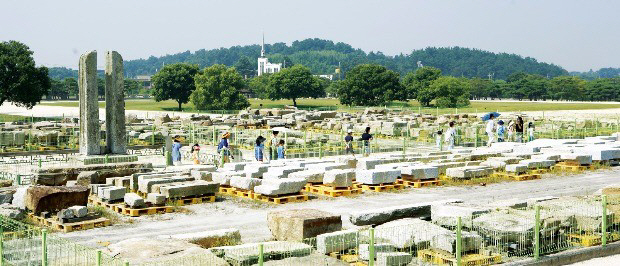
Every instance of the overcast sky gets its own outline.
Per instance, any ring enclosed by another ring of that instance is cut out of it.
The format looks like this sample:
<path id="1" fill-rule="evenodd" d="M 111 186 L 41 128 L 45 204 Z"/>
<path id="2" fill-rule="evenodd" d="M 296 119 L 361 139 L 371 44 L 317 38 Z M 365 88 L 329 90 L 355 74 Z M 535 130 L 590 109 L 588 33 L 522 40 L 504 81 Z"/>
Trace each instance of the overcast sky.
<path id="1" fill-rule="evenodd" d="M 366 51 L 381 51 L 389 55 L 402 53 L 407 54 L 413 50 L 428 47 L 460 46 L 533 57 L 541 61 L 557 64 L 571 71 L 584 71 L 606 67 L 620 67 L 620 0 L 380 0 L 277 0 L 218 1 L 198 0 L 171 1 L 167 0 L 28 0 L 0 0 L 0 41 L 17 40 L 25 43 L 33 50 L 37 64 L 49 66 L 64 66 L 76 68 L 80 54 L 88 50 L 99 50 L 99 65 L 103 66 L 103 51 L 116 50 L 127 60 L 189 51 L 260 43 L 261 31 L 265 31 L 266 43 L 287 42 L 315 37 L 348 43 Z"/>

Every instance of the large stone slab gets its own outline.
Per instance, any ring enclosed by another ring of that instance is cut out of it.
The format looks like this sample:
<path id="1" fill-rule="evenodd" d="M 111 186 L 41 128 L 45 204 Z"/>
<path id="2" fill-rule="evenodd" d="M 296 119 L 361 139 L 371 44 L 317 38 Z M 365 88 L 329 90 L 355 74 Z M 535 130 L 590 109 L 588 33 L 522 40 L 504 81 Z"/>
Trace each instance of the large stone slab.
<path id="1" fill-rule="evenodd" d="M 439 168 L 434 166 L 422 165 L 416 165 L 412 166 L 409 166 L 401 168 L 400 167 L 401 175 L 408 175 L 412 177 L 412 179 L 419 179 L 423 180 L 428 179 L 433 179 L 438 178 L 439 174 Z"/>
<path id="2" fill-rule="evenodd" d="M 307 183 L 306 179 L 296 178 L 286 178 L 284 179 L 264 179 L 261 185 L 255 187 L 254 191 L 259 194 L 273 196 L 290 194 L 297 193 L 301 191 Z"/>
<path id="3" fill-rule="evenodd" d="M 90 51 L 80 56 L 78 76 L 79 94 L 79 111 L 80 117 L 79 122 L 80 126 L 79 143 L 79 151 L 81 155 L 96 155 L 101 154 L 100 139 L 101 141 L 99 118 L 97 70 L 97 55 L 96 51 Z"/>
<path id="4" fill-rule="evenodd" d="M 527 172 L 528 168 L 528 165 L 522 164 L 508 164 L 510 165 L 506 165 L 505 171 L 511 173 L 518 173 L 516 174 Z"/>
<path id="5" fill-rule="evenodd" d="M 335 187 L 351 187 L 353 180 L 355 177 L 355 169 L 347 169 L 345 170 L 333 170 L 325 172 L 323 179 L 323 184 L 329 185 Z"/>
<path id="6" fill-rule="evenodd" d="M 493 171 L 493 169 L 487 166 L 466 166 L 460 167 L 450 168 L 446 170 L 446 176 L 450 178 L 466 179 L 471 178 L 475 178 L 482 177 L 490 175 Z"/>
<path id="7" fill-rule="evenodd" d="M 35 214 L 37 215 L 43 212 L 48 212 L 52 213 L 74 206 L 86 206 L 88 202 L 89 188 L 82 186 L 63 187 L 49 186 L 33 186 L 28 188 L 24 199 L 25 203 L 24 206 Z"/>
<path id="8" fill-rule="evenodd" d="M 106 51 L 105 81 L 106 118 L 106 152 L 114 154 L 126 154 L 127 140 L 125 122 L 125 103 L 124 99 L 125 95 L 124 80 L 123 59 L 117 51 Z"/>
<path id="9" fill-rule="evenodd" d="M 144 199 L 139 196 L 138 194 L 132 193 L 126 193 L 124 197 L 124 203 L 131 208 L 142 208 L 146 206 L 145 203 Z"/>
<path id="10" fill-rule="evenodd" d="M 262 179 L 254 178 L 250 178 L 239 176 L 232 176 L 230 180 L 230 186 L 233 187 L 248 190 L 252 190 L 257 186 L 261 185 L 262 183 Z"/>
<path id="11" fill-rule="evenodd" d="M 307 170 L 296 172 L 295 172 L 288 174 L 289 179 L 290 178 L 303 178 L 307 180 L 307 182 L 314 183 L 318 183 L 323 181 L 323 179 L 325 171 L 323 170 L 317 170 L 313 169 L 311 170 Z"/>
<path id="12" fill-rule="evenodd" d="M 392 244 L 384 243 L 375 243 L 374 246 L 374 257 L 377 258 L 377 254 L 379 253 L 390 252 L 396 251 L 396 249 Z M 367 260 L 366 261 L 370 259 L 370 245 L 368 244 L 360 244 L 359 247 L 359 259 L 363 260 Z"/>
<path id="13" fill-rule="evenodd" d="M 162 194 L 168 198 L 175 198 L 192 197 L 206 195 L 211 195 L 217 193 L 219 188 L 219 184 L 214 182 L 202 181 L 196 181 L 188 183 L 176 185 L 164 186 L 160 187 L 160 194 Z"/>
<path id="14" fill-rule="evenodd" d="M 370 185 L 379 184 L 390 184 L 395 182 L 398 177 L 402 172 L 399 170 L 379 170 L 376 169 L 372 170 L 358 170 L 356 173 L 356 181 L 363 184 L 372 184 Z"/>
<path id="15" fill-rule="evenodd" d="M 358 231 L 355 229 L 350 229 L 348 230 L 338 231 L 327 233 L 321 234 L 316 236 L 317 246 L 317 251 L 323 254 L 327 254 L 333 252 L 338 252 L 357 247 L 358 241 Z"/>
<path id="16" fill-rule="evenodd" d="M 153 185 L 160 184 L 189 181 L 193 181 L 193 177 L 184 177 L 179 176 L 175 177 L 166 177 L 158 178 L 144 179 L 141 177 L 139 177 L 138 186 L 138 191 L 145 193 L 149 193 L 152 192 L 151 189 Z"/>
<path id="17" fill-rule="evenodd" d="M 350 214 L 349 218 L 352 224 L 360 226 L 367 225 L 377 225 L 404 218 L 431 218 L 431 205 L 438 204 L 456 202 L 462 202 L 459 200 L 450 199 L 439 201 L 406 205 L 374 209 L 369 209 L 361 211 L 355 211 Z"/>
<path id="18" fill-rule="evenodd" d="M 117 163 L 101 164 L 78 166 L 72 166 L 52 167 L 40 169 L 35 172 L 33 180 L 33 184 L 54 186 L 65 185 L 67 181 L 76 180 L 79 174 L 85 171 L 96 171 L 98 175 L 95 183 L 103 184 L 107 178 L 127 176 L 137 173 L 151 172 L 153 169 L 152 163 L 141 163 L 131 162 L 129 163 Z"/>
<path id="19" fill-rule="evenodd" d="M 564 161 L 572 161 L 577 163 L 581 165 L 588 165 L 592 163 L 592 155 L 587 154 L 571 153 L 569 154 L 561 154 L 561 160 Z"/>
<path id="20" fill-rule="evenodd" d="M 160 235 L 159 238 L 170 239 L 174 239 L 183 240 L 200 246 L 204 248 L 211 248 L 216 243 L 226 243 L 229 245 L 233 245 L 241 243 L 241 236 L 239 230 L 234 228 L 229 228 L 227 229 L 221 229 L 217 230 L 188 233 L 168 235 Z"/>
<path id="21" fill-rule="evenodd" d="M 456 254 L 456 246 L 457 238 L 455 232 L 445 232 L 433 236 L 431 243 L 432 248 L 446 251 L 452 254 Z M 482 237 L 476 233 L 472 232 L 462 231 L 461 234 L 461 248 L 462 252 L 468 252 L 477 250 L 482 248 Z"/>
<path id="22" fill-rule="evenodd" d="M 103 200 L 109 202 L 123 199 L 126 192 L 126 187 L 110 186 L 108 187 L 99 187 L 97 193 L 98 197 Z"/>
<path id="23" fill-rule="evenodd" d="M 297 210 L 273 211 L 269 212 L 267 218 L 268 226 L 275 239 L 281 241 L 296 241 L 300 242 L 307 238 L 315 237 L 318 235 L 342 230 L 342 221 L 340 215 L 337 215 L 314 209 L 295 209 Z"/>
<path id="24" fill-rule="evenodd" d="M 443 226 L 452 227 L 457 225 L 457 221 L 458 217 L 462 217 L 462 224 L 471 224 L 472 219 L 482 214 L 491 211 L 487 208 L 472 207 L 466 206 L 462 206 L 447 204 L 437 204 L 431 206 L 431 219 L 435 224 Z"/>
<path id="25" fill-rule="evenodd" d="M 386 243 L 400 249 L 410 248 L 425 249 L 429 247 L 433 237 L 439 234 L 449 232 L 449 230 L 427 221 L 415 218 L 405 218 L 396 220 L 380 225 L 375 228 L 375 238 L 377 243 Z"/>

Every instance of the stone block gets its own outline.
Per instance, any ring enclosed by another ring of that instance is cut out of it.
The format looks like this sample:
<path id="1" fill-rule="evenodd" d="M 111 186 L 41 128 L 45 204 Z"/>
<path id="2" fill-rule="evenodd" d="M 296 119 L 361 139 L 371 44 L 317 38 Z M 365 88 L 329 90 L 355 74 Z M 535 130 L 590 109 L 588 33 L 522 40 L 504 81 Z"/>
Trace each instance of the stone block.
<path id="1" fill-rule="evenodd" d="M 307 180 L 307 182 L 312 183 L 318 183 L 323 181 L 325 170 L 317 170 L 313 168 L 312 170 L 307 170 L 291 173 L 287 176 L 290 178 L 302 178 Z"/>
<path id="2" fill-rule="evenodd" d="M 124 187 L 111 186 L 109 187 L 102 187 L 98 188 L 98 195 L 102 200 L 110 202 L 123 199 L 126 192 L 126 188 Z"/>
<path id="3" fill-rule="evenodd" d="M 24 200 L 25 207 L 30 210 L 36 215 L 43 211 L 54 212 L 74 206 L 78 205 L 81 206 L 86 206 L 88 202 L 89 188 L 82 186 L 65 187 L 57 186 L 33 186 L 27 188 Z"/>
<path id="4" fill-rule="evenodd" d="M 324 184 L 336 187 L 352 187 L 352 182 L 355 177 L 355 170 L 351 169 L 347 169 L 345 170 L 333 170 L 325 172 L 323 179 L 323 184 Z"/>
<path id="5" fill-rule="evenodd" d="M 87 186 L 94 183 L 97 183 L 99 175 L 97 171 L 83 171 L 78 174 L 76 181 L 77 184 L 81 186 Z"/>
<path id="6" fill-rule="evenodd" d="M 285 241 L 301 241 L 307 238 L 315 237 L 318 235 L 342 230 L 342 221 L 340 215 L 337 215 L 322 211 L 313 209 L 297 209 L 295 210 L 273 211 L 268 213 L 267 220 L 269 229 L 276 240 Z"/>
<path id="7" fill-rule="evenodd" d="M 315 171 L 323 172 L 331 170 L 344 169 L 349 168 L 347 164 L 341 163 L 321 163 L 317 164 L 314 164 L 310 166 L 307 167 L 308 170 Z"/>
<path id="8" fill-rule="evenodd" d="M 518 174 L 527 172 L 528 168 L 528 165 L 522 164 L 508 164 L 510 165 L 506 165 L 505 171 L 509 173 L 516 173 Z"/>
<path id="9" fill-rule="evenodd" d="M 491 211 L 487 208 L 482 208 L 463 206 L 444 204 L 437 204 L 431 206 L 431 220 L 436 224 L 442 226 L 452 227 L 457 225 L 457 221 L 458 217 L 462 217 L 462 224 L 471 224 L 472 219 L 476 216 Z"/>
<path id="10" fill-rule="evenodd" d="M 182 177 L 179 176 L 175 177 L 167 177 L 159 178 L 145 179 L 139 178 L 138 186 L 138 190 L 141 192 L 146 193 L 150 193 L 153 185 L 160 184 L 189 181 L 193 181 L 193 177 Z"/>
<path id="11" fill-rule="evenodd" d="M 258 249 L 259 243 L 250 243 L 241 245 L 216 247 L 211 249 L 212 253 L 229 261 L 233 261 L 235 265 L 253 265 L 257 263 L 259 254 Z M 288 241 L 272 241 L 260 243 L 263 245 L 263 255 L 266 260 L 273 257 L 279 258 L 284 257 L 290 258 L 295 257 L 304 257 L 312 253 L 312 246 L 303 243 Z M 315 265 L 316 262 L 311 262 L 311 265 Z"/>
<path id="12" fill-rule="evenodd" d="M 487 166 L 466 166 L 460 167 L 450 168 L 446 170 L 446 176 L 452 178 L 466 179 L 471 178 L 475 178 L 482 177 L 490 175 L 493 171 L 493 169 Z"/>
<path id="13" fill-rule="evenodd" d="M 430 242 L 435 235 L 445 232 L 449 232 L 449 230 L 441 227 L 441 226 L 416 218 L 405 218 L 388 222 L 384 224 L 380 225 L 375 228 L 375 241 L 377 242 L 388 243 L 395 247 L 400 249 L 411 248 L 425 249 L 429 247 Z M 366 233 L 365 237 L 368 237 L 366 232 Z"/>
<path id="14" fill-rule="evenodd" d="M 124 197 L 124 203 L 130 207 L 131 208 L 142 208 L 146 206 L 145 203 L 144 199 L 142 198 L 138 195 L 134 193 L 126 193 Z"/>
<path id="15" fill-rule="evenodd" d="M 86 206 L 73 206 L 66 209 L 73 212 L 74 217 L 80 218 L 84 217 L 88 214 L 88 210 Z"/>
<path id="16" fill-rule="evenodd" d="M 67 219 L 71 219 L 75 217 L 74 213 L 72 210 L 68 209 L 61 209 L 57 214 L 57 218 L 60 220 Z"/>
<path id="17" fill-rule="evenodd" d="M 327 254 L 333 252 L 338 252 L 346 250 L 357 247 L 358 241 L 358 231 L 354 229 L 339 231 L 334 232 L 321 234 L 316 236 L 317 246 L 317 251 L 322 254 Z"/>
<path id="18" fill-rule="evenodd" d="M 555 161 L 538 159 L 526 159 L 528 160 L 523 160 L 518 163 L 520 164 L 529 166 L 528 167 L 528 169 L 535 169 L 544 168 L 548 168 L 554 165 L 555 165 Z"/>
<path id="19" fill-rule="evenodd" d="M 148 193 L 147 196 L 146 202 L 148 202 L 152 204 L 153 205 L 161 205 L 165 204 L 166 200 L 166 196 L 163 195 L 158 193 Z"/>
<path id="20" fill-rule="evenodd" d="M 281 195 L 297 193 L 301 191 L 307 183 L 306 179 L 294 178 L 286 178 L 284 179 L 264 179 L 262 184 L 254 188 L 254 192 L 264 195 L 274 196 Z"/>
<path id="21" fill-rule="evenodd" d="M 114 185 L 106 184 L 91 184 L 90 186 L 89 184 L 91 194 L 97 195 L 100 193 L 98 192 L 100 187 L 110 187 Z"/>
<path id="22" fill-rule="evenodd" d="M 416 165 L 414 166 L 409 166 L 401 168 L 400 167 L 401 174 L 405 175 L 409 175 L 413 177 L 413 179 L 419 179 L 423 180 L 428 179 L 434 179 L 439 177 L 439 168 L 437 167 L 425 165 Z"/>
<path id="23" fill-rule="evenodd" d="M 396 249 L 393 245 L 386 243 L 375 243 L 374 246 L 374 257 L 377 258 L 377 253 L 384 252 L 391 252 L 396 251 Z M 359 247 L 359 259 L 364 260 L 369 260 L 370 256 L 369 244 L 360 244 Z"/>
<path id="24" fill-rule="evenodd" d="M 220 185 L 224 185 L 229 186 L 230 184 L 231 177 L 240 175 L 236 172 L 227 171 L 223 172 L 213 172 L 212 175 L 213 182 L 219 183 Z"/>
<path id="25" fill-rule="evenodd" d="M 261 185 L 262 183 L 262 179 L 254 178 L 250 178 L 238 176 L 231 177 L 229 186 L 233 187 L 248 190 L 252 190 L 257 186 Z"/>
<path id="26" fill-rule="evenodd" d="M 456 202 L 460 202 L 460 200 L 443 200 L 441 201 L 413 204 L 401 206 L 381 208 L 377 209 L 369 209 L 361 211 L 355 211 L 350 213 L 349 218 L 352 224 L 359 226 L 368 225 L 377 225 L 404 218 L 431 218 L 431 204 L 438 204 Z"/>
<path id="27" fill-rule="evenodd" d="M 492 168 L 494 170 L 501 170 L 505 169 L 506 165 L 506 163 L 505 162 L 490 160 L 486 160 L 488 161 L 480 162 L 479 161 L 479 165 L 483 166 L 487 166 Z M 469 167 L 469 164 L 468 165 Z"/>
<path id="28" fill-rule="evenodd" d="M 224 229 L 180 234 L 169 235 L 165 235 L 159 236 L 159 238 L 183 240 L 193 244 L 195 244 L 207 249 L 212 247 L 214 243 L 226 243 L 231 246 L 237 244 L 241 242 L 241 236 L 239 230 L 234 228 L 227 228 L 229 229 Z"/>
<path id="29" fill-rule="evenodd" d="M 577 163 L 581 165 L 588 165 L 592 163 L 592 155 L 583 154 L 571 153 L 569 154 L 562 154 L 561 156 L 561 160 L 564 161 L 572 161 Z"/>
<path id="30" fill-rule="evenodd" d="M 190 176 L 194 178 L 196 180 L 212 181 L 212 172 L 208 171 L 203 171 L 193 170 L 190 172 Z"/>
<path id="31" fill-rule="evenodd" d="M 372 185 L 379 184 L 390 184 L 395 182 L 398 177 L 402 172 L 398 170 L 374 170 L 361 170 L 356 172 L 356 181 L 363 184 L 368 184 Z"/>
<path id="32" fill-rule="evenodd" d="M 192 197 L 206 195 L 211 195 L 217 193 L 219 188 L 219 184 L 214 182 L 202 181 L 196 181 L 190 183 L 174 185 L 160 187 L 160 193 L 164 195 L 167 198 L 175 198 Z"/>
<path id="33" fill-rule="evenodd" d="M 223 168 L 224 171 L 243 171 L 247 163 L 243 162 L 239 162 L 237 163 L 226 163 Z"/>
<path id="34" fill-rule="evenodd" d="M 139 188 L 139 179 L 148 179 L 164 177 L 170 177 L 178 175 L 178 173 L 136 173 L 131 175 L 130 185 L 130 189 L 133 191 L 137 191 Z"/>
<path id="35" fill-rule="evenodd" d="M 408 265 L 412 261 L 413 257 L 410 253 L 404 252 L 379 252 L 376 256 L 376 264 L 374 265 L 381 266 L 401 266 Z"/>
<path id="36" fill-rule="evenodd" d="M 433 236 L 431 243 L 431 247 L 437 249 L 446 251 L 452 254 L 456 253 L 456 233 L 452 232 L 446 232 Z M 482 248 L 482 237 L 476 233 L 472 232 L 462 231 L 461 234 L 461 248 L 462 252 L 467 252 L 474 251 L 478 249 Z"/>
<path id="37" fill-rule="evenodd" d="M 357 166 L 357 159 L 353 157 L 347 156 L 343 156 L 345 157 L 338 157 L 337 162 L 340 163 L 346 164 L 348 168 L 353 168 L 354 170 Z"/>

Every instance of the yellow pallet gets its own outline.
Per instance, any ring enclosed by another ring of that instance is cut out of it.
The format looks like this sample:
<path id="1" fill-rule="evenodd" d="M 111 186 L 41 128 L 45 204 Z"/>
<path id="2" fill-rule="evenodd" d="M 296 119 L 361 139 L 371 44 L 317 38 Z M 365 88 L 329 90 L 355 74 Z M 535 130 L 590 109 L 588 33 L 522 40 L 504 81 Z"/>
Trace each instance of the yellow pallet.
<path id="1" fill-rule="evenodd" d="M 251 199 L 255 198 L 254 197 L 254 191 L 241 189 L 235 189 L 237 190 L 233 190 L 232 192 L 234 196 Z"/>
<path id="2" fill-rule="evenodd" d="M 580 246 L 588 247 L 592 246 L 601 245 L 602 243 L 602 236 L 599 234 L 568 234 L 570 241 L 573 245 Z M 620 234 L 616 233 L 612 233 L 607 235 L 607 240 L 608 242 L 612 242 L 620 239 Z"/>
<path id="3" fill-rule="evenodd" d="M 209 202 L 215 202 L 216 197 L 213 195 L 208 195 L 206 196 L 193 197 L 174 199 L 170 199 L 169 201 L 172 205 L 179 206 L 195 204 L 199 204 Z"/>
<path id="4" fill-rule="evenodd" d="M 308 185 L 304 188 L 307 192 L 324 196 L 334 197 L 349 196 L 356 195 L 362 193 L 362 189 L 353 187 L 339 188 L 323 185 Z"/>
<path id="5" fill-rule="evenodd" d="M 417 254 L 418 259 L 435 264 L 446 265 L 457 265 L 457 260 L 455 256 L 445 251 L 429 249 L 419 250 Z M 489 265 L 501 263 L 502 259 L 500 254 L 485 255 L 479 254 L 466 254 L 461 256 L 461 265 Z"/>
<path id="6" fill-rule="evenodd" d="M 330 255 L 328 256 L 335 258 L 344 262 L 349 263 L 350 266 L 367 266 L 368 262 L 363 261 L 359 259 L 359 255 L 355 254 L 341 254 L 337 252 L 332 252 L 328 254 Z"/>
<path id="7" fill-rule="evenodd" d="M 495 173 L 496 176 L 510 178 L 515 180 L 516 181 L 522 181 L 540 179 L 542 175 L 538 174 L 523 174 L 503 173 Z"/>
<path id="8" fill-rule="evenodd" d="M 441 181 L 437 178 L 435 179 L 423 181 L 419 180 L 412 181 L 408 180 L 397 179 L 396 183 L 398 184 L 402 184 L 407 187 L 419 188 L 429 186 L 439 186 L 441 185 Z"/>
<path id="9" fill-rule="evenodd" d="M 219 189 L 219 193 L 229 195 L 234 195 L 234 191 L 237 189 L 233 187 L 226 187 L 220 186 Z"/>
<path id="10" fill-rule="evenodd" d="M 90 205 L 101 206 L 107 208 L 113 211 L 123 215 L 134 217 L 145 215 L 150 215 L 160 213 L 168 213 L 173 212 L 173 207 L 169 206 L 157 206 L 141 208 L 136 209 L 127 207 L 124 203 L 120 203 L 116 204 L 103 202 L 101 200 L 94 198 L 88 198 Z"/>
<path id="11" fill-rule="evenodd" d="M 530 174 L 544 174 L 549 172 L 551 170 L 549 169 L 533 169 L 535 170 L 530 170 Z"/>
<path id="12" fill-rule="evenodd" d="M 69 223 L 62 223 L 52 218 L 44 218 L 30 213 L 29 217 L 39 225 L 48 227 L 54 230 L 62 231 L 62 232 L 66 233 L 74 231 L 91 229 L 108 226 L 111 224 L 110 220 L 106 218 L 102 217 L 95 218 L 91 220 Z"/>
<path id="13" fill-rule="evenodd" d="M 384 192 L 393 190 L 397 190 L 404 189 L 406 185 L 401 184 L 397 184 L 396 183 L 392 184 L 388 184 L 372 185 L 360 184 L 357 186 L 361 187 L 362 191 L 363 191 Z"/>
<path id="14" fill-rule="evenodd" d="M 263 202 L 277 204 L 282 204 L 296 202 L 300 202 L 307 201 L 308 199 L 308 195 L 299 194 L 295 195 L 279 196 L 273 197 L 275 196 L 270 196 L 258 194 L 254 194 L 253 199 L 256 200 Z"/>

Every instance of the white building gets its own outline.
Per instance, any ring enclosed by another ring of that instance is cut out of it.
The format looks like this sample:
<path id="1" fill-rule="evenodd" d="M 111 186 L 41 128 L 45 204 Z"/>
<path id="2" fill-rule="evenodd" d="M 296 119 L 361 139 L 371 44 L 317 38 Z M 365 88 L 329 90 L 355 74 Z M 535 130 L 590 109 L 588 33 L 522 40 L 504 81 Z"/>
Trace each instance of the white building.
<path id="1" fill-rule="evenodd" d="M 282 67 L 282 63 L 270 63 L 265 55 L 264 42 L 264 36 L 263 34 L 263 38 L 261 50 L 261 55 L 258 59 L 258 76 L 260 76 L 265 73 L 275 73 L 280 71 Z"/>

